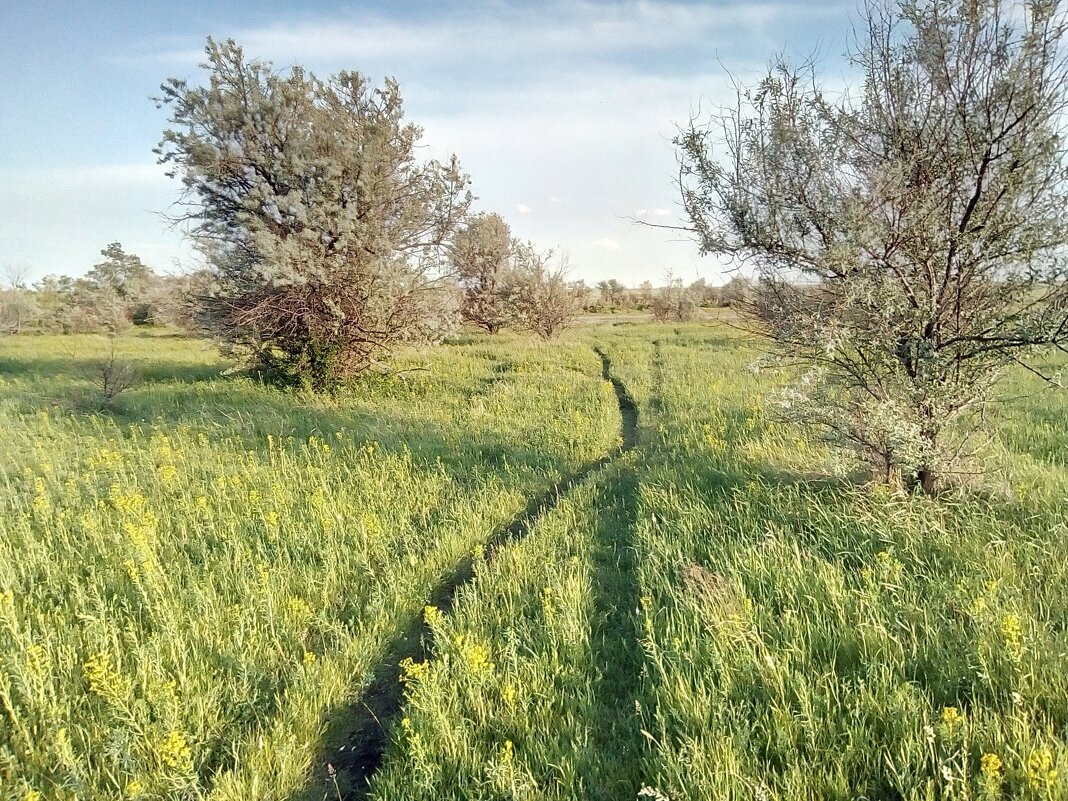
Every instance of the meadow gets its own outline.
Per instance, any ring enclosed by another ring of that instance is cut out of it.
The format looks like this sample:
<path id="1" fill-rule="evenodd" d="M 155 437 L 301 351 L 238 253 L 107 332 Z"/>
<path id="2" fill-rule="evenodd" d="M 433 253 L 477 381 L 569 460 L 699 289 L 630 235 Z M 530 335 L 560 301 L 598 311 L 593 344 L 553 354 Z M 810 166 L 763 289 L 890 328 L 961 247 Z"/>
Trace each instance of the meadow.
<path id="1" fill-rule="evenodd" d="M 511 335 L 459 337 L 437 349 L 402 354 L 395 374 L 361 381 L 333 397 L 282 393 L 233 374 L 208 345 L 174 336 L 8 337 L 0 343 L 0 794 L 5 801 L 56 799 L 858 799 L 1059 799 L 1068 794 L 1068 403 L 1022 374 L 1010 376 L 993 421 L 985 481 L 936 499 L 904 498 L 868 482 L 812 436 L 770 419 L 764 397 L 779 377 L 750 370 L 756 350 L 718 326 L 625 323 L 585 327 L 548 346 Z M 94 367 L 111 347 L 139 367 L 144 380 L 100 410 L 92 408 Z M 368 708 L 383 709 L 380 742 L 361 743 Z M 369 695 L 386 693 L 395 703 L 375 707 Z"/>

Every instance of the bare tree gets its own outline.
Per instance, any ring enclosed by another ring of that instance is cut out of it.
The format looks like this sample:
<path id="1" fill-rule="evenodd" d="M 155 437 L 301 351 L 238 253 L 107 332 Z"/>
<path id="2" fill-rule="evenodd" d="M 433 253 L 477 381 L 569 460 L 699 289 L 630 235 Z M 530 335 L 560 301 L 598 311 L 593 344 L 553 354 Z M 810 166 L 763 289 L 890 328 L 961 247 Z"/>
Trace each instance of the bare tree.
<path id="1" fill-rule="evenodd" d="M 1063 48 L 1065 17 L 1052 0 L 1027 3 L 929 0 L 888 8 L 869 3 L 852 58 L 864 77 L 861 90 L 834 100 L 823 91 L 813 68 L 776 64 L 757 86 L 739 91 L 738 104 L 704 126 L 694 122 L 680 137 L 682 200 L 705 253 L 727 253 L 752 262 L 760 278 L 747 308 L 770 341 L 809 368 L 806 376 L 781 402 L 797 419 L 821 425 L 838 442 L 867 457 L 882 474 L 930 494 L 967 454 L 996 380 L 1012 364 L 1039 371 L 1029 356 L 1068 343 L 1068 277 L 1064 254 L 1068 201 L 1063 121 L 1068 110 L 1068 75 Z"/>
<path id="2" fill-rule="evenodd" d="M 653 318 L 659 321 L 673 320 L 682 322 L 691 320 L 697 315 L 698 305 L 691 289 L 685 286 L 682 281 L 669 272 L 666 277 L 665 286 L 658 290 L 654 295 L 651 302 L 651 310 Z"/>
<path id="3" fill-rule="evenodd" d="M 201 322 L 223 344 L 248 355 L 271 379 L 321 388 L 369 368 L 398 343 L 434 339 L 454 320 L 457 310 L 446 280 L 446 243 L 466 215 L 471 201 L 467 179 L 454 158 L 447 164 L 417 161 L 415 152 L 423 131 L 405 120 L 399 86 L 389 78 L 378 88 L 360 73 L 342 72 L 324 81 L 297 66 L 282 74 L 261 61 L 247 61 L 236 43 L 207 41 L 208 85 L 195 87 L 175 78 L 163 85 L 159 103 L 170 107 L 173 128 L 166 130 L 157 152 L 184 184 L 185 219 L 195 225 L 196 238 L 215 275 L 214 287 L 202 297 Z"/>

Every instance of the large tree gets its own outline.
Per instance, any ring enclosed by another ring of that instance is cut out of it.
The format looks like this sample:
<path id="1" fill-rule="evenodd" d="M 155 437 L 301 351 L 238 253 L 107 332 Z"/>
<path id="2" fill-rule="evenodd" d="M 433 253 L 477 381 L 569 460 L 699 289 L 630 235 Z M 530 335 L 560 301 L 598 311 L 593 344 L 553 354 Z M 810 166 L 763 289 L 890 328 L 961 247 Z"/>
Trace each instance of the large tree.
<path id="1" fill-rule="evenodd" d="M 508 280 L 512 255 L 512 240 L 510 228 L 500 215 L 492 213 L 482 213 L 473 216 L 452 238 L 451 258 L 463 296 L 462 315 L 465 320 L 494 334 L 514 321 L 514 311 L 508 301 Z"/>
<path id="2" fill-rule="evenodd" d="M 175 78 L 164 83 L 159 103 L 169 107 L 173 127 L 165 131 L 157 153 L 184 185 L 182 220 L 188 221 L 215 275 L 214 287 L 202 299 L 201 322 L 223 342 L 248 353 L 275 378 L 321 387 L 370 367 L 396 343 L 434 338 L 455 314 L 454 299 L 441 278 L 446 242 L 466 215 L 470 201 L 468 181 L 456 162 L 421 161 L 415 156 L 422 129 L 405 120 L 399 86 L 389 78 L 378 88 L 360 73 L 346 71 L 324 80 L 298 67 L 279 73 L 267 62 L 247 60 L 237 43 L 207 41 L 206 83 L 197 87 Z"/>
<path id="3" fill-rule="evenodd" d="M 1065 266 L 1068 201 L 1063 123 L 1068 106 L 1063 14 L 1051 0 L 1019 4 L 989 0 L 924 0 L 889 6 L 869 4 L 852 55 L 863 81 L 855 91 L 825 93 L 813 69 L 776 64 L 756 86 L 740 90 L 737 106 L 680 134 L 682 200 L 705 252 L 735 255 L 753 263 L 760 278 L 746 305 L 772 342 L 810 368 L 804 380 L 782 402 L 802 420 L 822 425 L 838 442 L 851 446 L 888 477 L 899 477 L 907 487 L 933 492 L 967 453 L 996 379 L 1017 362 L 1038 371 L 1035 353 L 1068 344 L 1068 273 Z"/>

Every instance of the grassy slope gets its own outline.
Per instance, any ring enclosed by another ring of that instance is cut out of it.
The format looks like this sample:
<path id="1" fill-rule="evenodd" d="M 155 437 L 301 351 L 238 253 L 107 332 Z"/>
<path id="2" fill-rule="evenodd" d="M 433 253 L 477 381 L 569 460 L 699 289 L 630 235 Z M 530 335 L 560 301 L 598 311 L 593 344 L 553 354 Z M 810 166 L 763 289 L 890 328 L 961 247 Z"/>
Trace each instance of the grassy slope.
<path id="1" fill-rule="evenodd" d="M 970 494 L 938 501 L 908 500 L 834 479 L 834 456 L 808 439 L 765 418 L 762 399 L 769 380 L 746 370 L 753 355 L 715 328 L 607 328 L 590 334 L 641 406 L 642 443 L 626 462 L 575 492 L 482 575 L 435 634 L 444 655 L 409 685 L 409 711 L 375 789 L 379 798 L 621 798 L 632 797 L 709 798 L 1058 798 L 1067 794 L 1068 587 L 1064 410 L 1053 395 L 1036 396 L 1004 411 L 992 456 L 1019 492 L 1015 500 Z M 455 643 L 478 642 L 496 665 L 473 673 Z M 641 659 L 627 640 L 639 636 Z"/>
<path id="2" fill-rule="evenodd" d="M 801 434 L 767 420 L 762 403 L 769 379 L 746 370 L 753 356 L 720 330 L 702 326 L 620 326 L 587 331 L 580 338 L 602 350 L 640 408 L 640 447 L 583 482 L 536 522 L 529 535 L 481 566 L 447 618 L 431 613 L 434 660 L 410 667 L 406 708 L 372 792 L 378 798 L 756 798 L 1059 798 L 1068 796 L 1068 570 L 1066 566 L 1068 407 L 1049 394 L 1026 397 L 999 411 L 991 459 L 1014 492 L 910 501 L 836 479 L 834 457 Z M 124 399 L 117 426 L 36 413 L 25 398 L 56 391 L 45 379 L 0 385 L 0 425 L 23 436 L 7 481 L 32 522 L 36 478 L 45 479 L 50 501 L 63 485 L 40 469 L 46 452 L 76 461 L 80 443 L 124 442 L 122 480 L 153 489 L 163 467 L 150 420 L 162 408 L 166 436 L 181 437 L 201 472 L 182 473 L 181 486 L 206 486 L 256 453 L 263 486 L 282 470 L 296 479 L 278 519 L 302 521 L 274 539 L 296 556 L 261 586 L 250 566 L 213 579 L 242 599 L 269 594 L 268 606 L 330 583 L 338 595 L 389 599 L 343 613 L 308 602 L 337 638 L 305 666 L 306 632 L 257 610 L 248 629 L 274 661 L 261 675 L 284 677 L 276 699 L 244 730 L 230 769 L 216 777 L 201 767 L 194 777 L 223 798 L 286 797 L 306 766 L 319 723 L 358 688 L 389 637 L 460 554 L 546 480 L 602 453 L 619 422 L 595 353 L 576 341 L 560 352 L 476 340 L 434 355 L 434 372 L 368 387 L 340 403 L 292 399 L 236 382 L 170 382 L 181 360 L 158 374 L 165 381 Z M 332 528 L 314 517 L 316 483 L 302 484 L 318 468 L 327 476 L 331 512 L 390 521 L 360 536 L 351 555 L 352 527 L 326 538 L 325 550 L 345 562 L 324 571 L 311 530 Z M 122 731 L 98 693 L 67 717 Z M 182 795 L 158 748 L 143 761 L 161 794 Z M 67 691 L 85 693 L 86 641 L 67 654 Z M 1 669 L 12 677 L 38 670 L 26 638 Z M 211 501 L 230 499 L 227 521 L 258 510 L 241 488 Z M 236 524 L 234 542 L 261 549 L 260 537 Z M 106 514 L 118 515 L 104 476 L 96 481 Z M 370 564 L 370 595 L 346 579 Z M 317 436 L 341 426 L 346 433 L 325 452 Z M 192 562 L 199 595 L 210 562 Z M 1030 380 L 1016 378 L 1007 394 L 1033 391 Z M 190 437 L 207 431 L 209 451 L 197 451 Z M 168 727 L 152 717 L 157 747 Z M 196 740 L 193 755 L 221 753 Z M 362 456 L 370 439 L 378 442 L 375 458 Z M 140 653 L 119 640 L 115 654 Z M 167 656 L 146 651 L 143 666 Z M 236 642 L 234 657 L 256 651 Z"/>
<path id="3" fill-rule="evenodd" d="M 78 375 L 105 352 L 103 339 L 27 337 L 0 342 L 0 776 L 3 798 L 160 798 L 284 798 L 305 779 L 324 720 L 351 704 L 382 654 L 454 564 L 555 479 L 609 450 L 617 435 L 614 398 L 599 377 L 600 361 L 584 347 L 549 349 L 508 340 L 451 347 L 406 357 L 407 364 L 432 367 L 399 379 L 366 382 L 344 399 L 300 398 L 262 389 L 245 380 L 218 378 L 221 362 L 200 345 L 166 337 L 123 338 L 118 349 L 143 365 L 147 382 L 123 395 L 108 416 L 70 413 L 67 402 L 89 388 Z"/>

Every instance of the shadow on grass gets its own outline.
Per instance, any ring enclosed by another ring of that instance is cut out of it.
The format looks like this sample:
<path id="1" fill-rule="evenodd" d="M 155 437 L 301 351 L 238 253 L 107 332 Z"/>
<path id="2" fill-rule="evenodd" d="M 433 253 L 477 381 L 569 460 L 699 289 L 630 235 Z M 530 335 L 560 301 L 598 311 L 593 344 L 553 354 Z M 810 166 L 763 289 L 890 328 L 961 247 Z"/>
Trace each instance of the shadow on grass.
<path id="1" fill-rule="evenodd" d="M 100 374 L 100 368 L 107 355 L 103 353 L 96 357 L 40 355 L 27 356 L 17 355 L 0 355 L 0 376 L 38 380 L 71 379 L 91 380 Z M 229 366 L 222 362 L 195 362 L 141 357 L 127 358 L 119 354 L 118 358 L 133 365 L 144 383 L 180 382 L 189 383 L 208 381 L 220 377 Z"/>
<path id="2" fill-rule="evenodd" d="M 594 535 L 595 544 L 591 560 L 591 578 L 595 600 L 593 625 L 590 638 L 595 679 L 591 707 L 579 711 L 592 735 L 588 745 L 576 753 L 576 765 L 591 798 L 606 801 L 636 797 L 641 787 L 640 764 L 645 746 L 638 703 L 641 691 L 640 679 L 643 663 L 637 612 L 640 602 L 634 534 L 638 496 L 638 479 L 633 467 L 625 466 L 619 472 L 618 479 L 606 488 Z"/>

